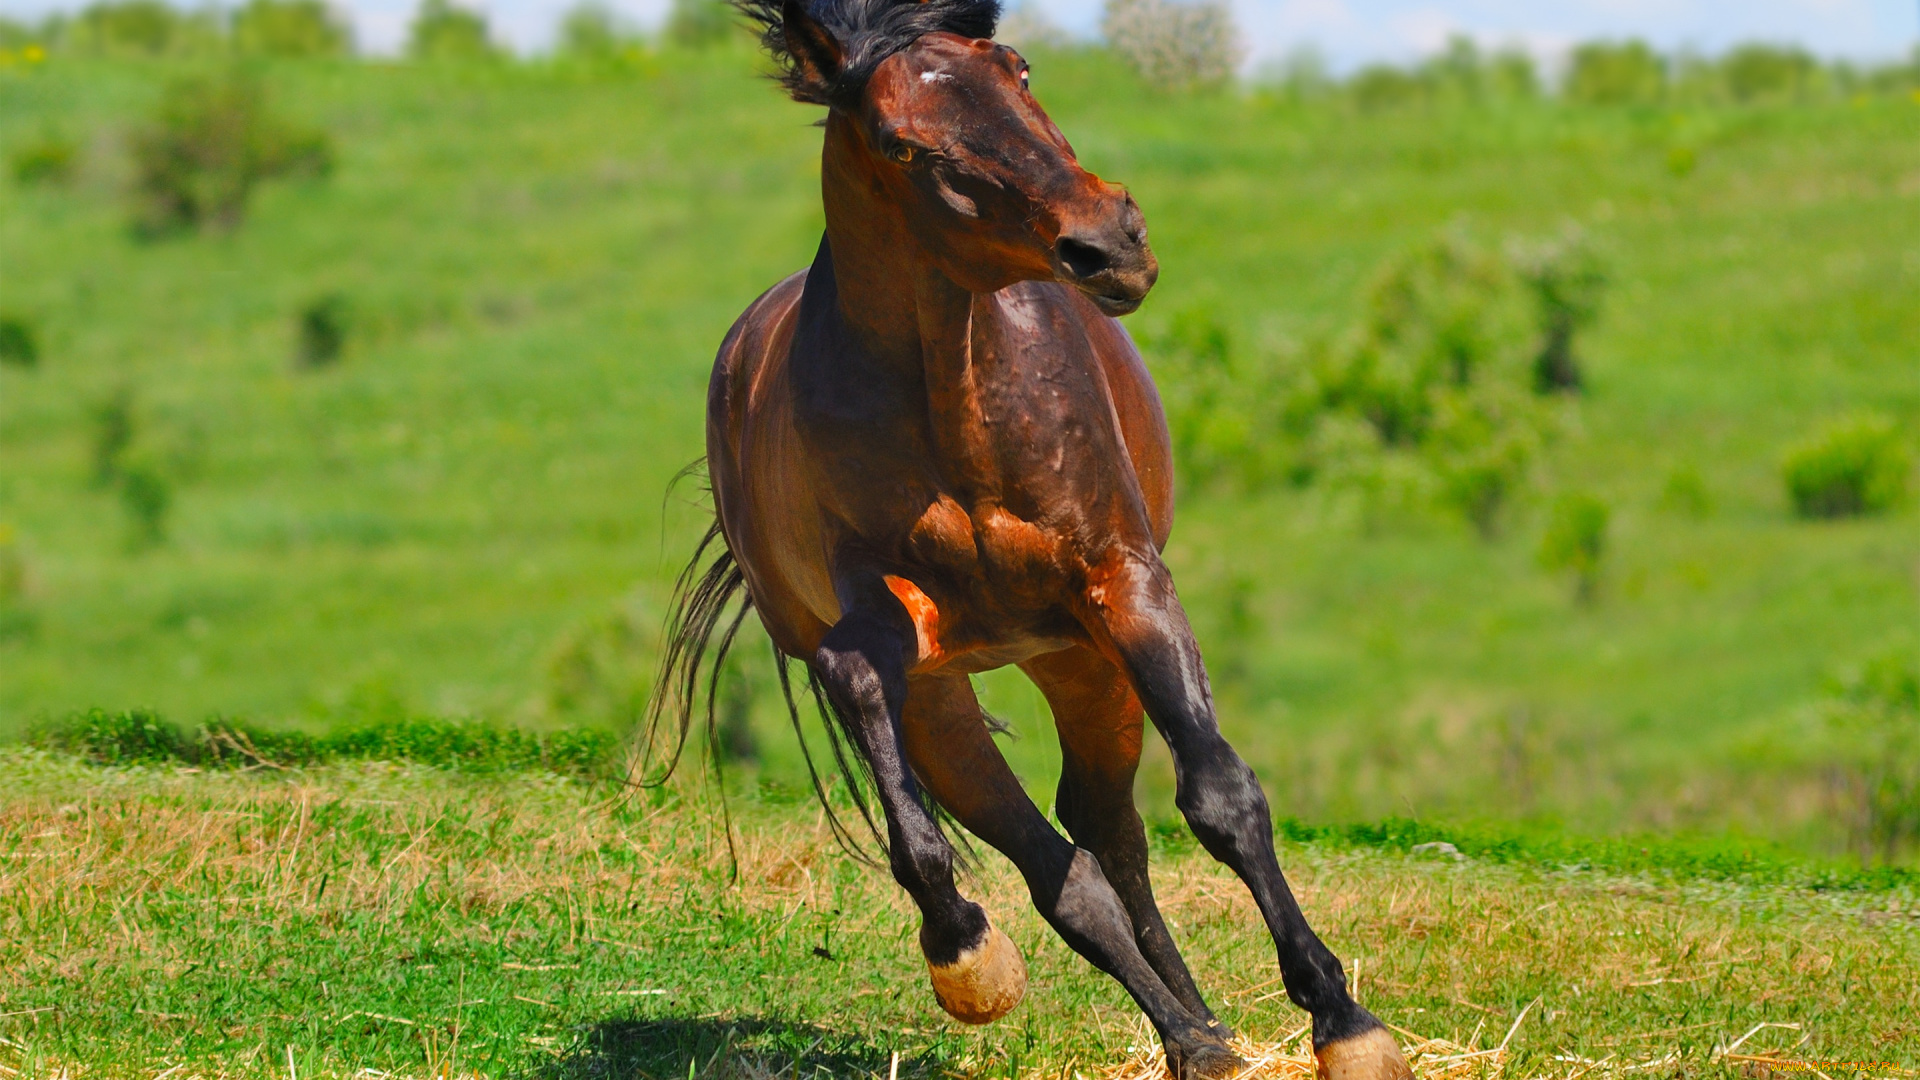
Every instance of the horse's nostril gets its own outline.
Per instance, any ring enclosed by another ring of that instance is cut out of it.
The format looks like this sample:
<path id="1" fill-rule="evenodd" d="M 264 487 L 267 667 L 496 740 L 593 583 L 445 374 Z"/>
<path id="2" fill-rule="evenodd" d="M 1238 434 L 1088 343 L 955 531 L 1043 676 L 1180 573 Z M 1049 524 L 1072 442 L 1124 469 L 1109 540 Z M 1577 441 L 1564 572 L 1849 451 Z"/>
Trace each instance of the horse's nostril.
<path id="1" fill-rule="evenodd" d="M 1111 265 L 1111 259 L 1107 253 L 1094 245 L 1062 236 L 1057 245 L 1057 252 L 1061 263 L 1073 275 L 1080 278 L 1090 278 L 1108 269 Z"/>

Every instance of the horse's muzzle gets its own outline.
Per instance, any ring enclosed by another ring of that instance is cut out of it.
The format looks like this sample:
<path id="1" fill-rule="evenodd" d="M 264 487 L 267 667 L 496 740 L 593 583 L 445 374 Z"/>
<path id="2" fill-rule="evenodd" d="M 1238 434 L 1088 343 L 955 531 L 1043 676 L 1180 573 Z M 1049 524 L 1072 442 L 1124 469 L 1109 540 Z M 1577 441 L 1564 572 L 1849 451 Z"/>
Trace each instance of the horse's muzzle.
<path id="1" fill-rule="evenodd" d="M 1074 223 L 1063 229 L 1055 245 L 1054 260 L 1056 279 L 1085 293 L 1104 313 L 1115 317 L 1136 311 L 1158 278 L 1158 263 L 1147 243 L 1144 217 L 1131 196 L 1122 193 L 1094 220 Z"/>

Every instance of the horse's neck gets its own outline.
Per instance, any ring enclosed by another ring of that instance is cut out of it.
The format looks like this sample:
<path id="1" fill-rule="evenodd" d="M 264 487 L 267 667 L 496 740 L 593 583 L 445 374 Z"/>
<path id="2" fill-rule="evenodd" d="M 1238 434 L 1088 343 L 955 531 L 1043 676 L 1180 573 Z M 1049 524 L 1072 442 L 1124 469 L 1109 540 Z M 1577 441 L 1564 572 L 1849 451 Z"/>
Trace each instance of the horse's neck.
<path id="1" fill-rule="evenodd" d="M 928 422 L 939 464 L 948 481 L 978 499 L 997 500 L 998 485 L 992 473 L 989 434 L 979 400 L 980 380 L 985 376 L 972 353 L 978 321 L 996 319 L 998 307 L 990 297 L 975 296 L 943 275 L 921 252 L 897 207 L 879 201 L 861 160 L 843 141 L 854 136 L 835 127 L 847 122 L 836 114 L 829 122 L 823 177 L 827 238 L 839 316 L 879 363 L 917 372 L 926 387 Z"/>

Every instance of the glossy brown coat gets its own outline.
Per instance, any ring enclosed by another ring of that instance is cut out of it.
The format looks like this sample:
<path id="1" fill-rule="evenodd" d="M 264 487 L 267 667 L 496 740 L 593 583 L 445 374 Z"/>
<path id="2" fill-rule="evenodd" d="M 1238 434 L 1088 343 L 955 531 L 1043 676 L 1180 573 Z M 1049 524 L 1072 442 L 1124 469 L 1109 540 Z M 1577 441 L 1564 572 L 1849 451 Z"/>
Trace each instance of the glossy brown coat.
<path id="1" fill-rule="evenodd" d="M 1312 1013 L 1322 1061 L 1353 1080 L 1391 1080 L 1407 1070 L 1376 1021 L 1349 998 L 1338 962 L 1306 925 L 1274 861 L 1269 813 L 1254 776 L 1219 735 L 1204 669 L 1160 552 L 1172 527 L 1173 487 L 1167 428 L 1148 370 L 1115 317 L 1137 308 L 1158 275 L 1139 209 L 1125 191 L 1088 173 L 1028 90 L 1025 61 L 987 39 L 933 30 L 897 44 L 855 81 L 846 76 L 859 54 L 876 48 L 860 27 L 888 18 L 890 0 L 849 0 L 819 20 L 796 0 L 757 9 L 796 97 L 829 103 L 821 167 L 827 230 L 812 266 L 773 287 L 742 314 L 720 349 L 708 397 L 708 465 L 724 544 L 775 647 L 807 663 L 864 761 L 886 819 L 888 861 L 923 913 L 921 941 L 940 1002 L 963 1020 L 990 1021 L 1015 1003 L 1025 983 L 1018 952 L 953 885 L 950 848 L 918 795 L 921 789 L 1022 869 L 1042 913 L 1076 950 L 1123 983 L 1158 1030 L 1177 1075 L 1222 1075 L 1239 1067 L 1158 914 L 1147 879 L 1144 834 L 1131 795 L 1146 713 L 1170 744 L 1179 778 L 1178 803 L 1203 843 L 1247 880 L 1273 932 L 1289 994 Z M 1057 810 L 1071 843 L 1034 807 L 998 752 L 966 675 L 1017 663 L 1049 698 L 1064 753 Z"/>

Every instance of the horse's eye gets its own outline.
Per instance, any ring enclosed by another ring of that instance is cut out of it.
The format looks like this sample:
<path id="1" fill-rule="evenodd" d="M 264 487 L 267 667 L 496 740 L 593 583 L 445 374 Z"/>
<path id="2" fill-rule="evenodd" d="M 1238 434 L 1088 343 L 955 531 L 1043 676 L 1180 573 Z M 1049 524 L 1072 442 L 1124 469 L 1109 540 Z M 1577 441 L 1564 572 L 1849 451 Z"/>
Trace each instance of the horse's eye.
<path id="1" fill-rule="evenodd" d="M 1029 71 L 1024 69 L 1018 74 L 1019 81 L 1023 89 L 1030 89 L 1030 76 Z"/>
<path id="2" fill-rule="evenodd" d="M 915 158 L 915 148 L 903 143 L 895 145 L 890 154 L 891 158 L 895 161 L 902 164 L 910 163 Z"/>

